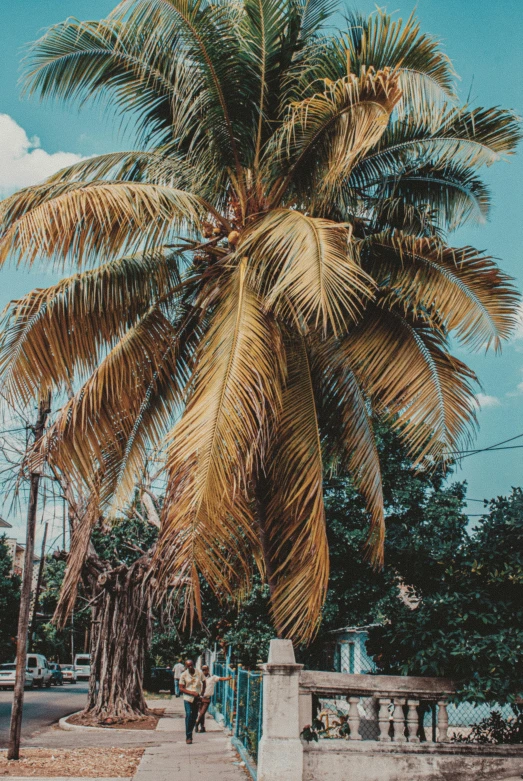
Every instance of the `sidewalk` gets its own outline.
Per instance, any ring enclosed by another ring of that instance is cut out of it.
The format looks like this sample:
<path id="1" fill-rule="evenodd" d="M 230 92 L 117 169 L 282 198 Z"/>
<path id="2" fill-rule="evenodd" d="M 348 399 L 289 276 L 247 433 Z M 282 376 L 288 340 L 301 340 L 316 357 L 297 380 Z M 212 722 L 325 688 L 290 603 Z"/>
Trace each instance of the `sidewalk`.
<path id="1" fill-rule="evenodd" d="M 245 781 L 250 776 L 237 763 L 237 756 L 230 746 L 230 742 L 220 726 L 209 716 L 206 717 L 206 734 L 194 734 L 192 746 L 185 743 L 185 732 L 183 702 L 181 698 L 173 699 L 167 703 L 165 715 L 159 722 L 156 732 L 158 736 L 162 733 L 170 737 L 171 741 L 146 749 L 135 776 L 135 781 Z M 171 742 L 174 736 L 176 745 Z"/>
<path id="2" fill-rule="evenodd" d="M 72 748 L 76 746 L 145 746 L 145 750 L 134 778 L 109 779 L 105 778 L 43 778 L 31 775 L 32 781 L 250 781 L 250 777 L 246 770 L 238 764 L 239 760 L 222 728 L 208 714 L 206 718 L 206 734 L 194 734 L 193 745 L 186 745 L 183 700 L 174 698 L 165 701 L 151 700 L 149 707 L 165 707 L 165 715 L 159 721 L 155 731 L 131 731 L 115 733 L 111 731 L 91 731 L 87 730 L 68 732 L 54 727 L 44 731 L 30 741 L 24 742 L 24 746 L 52 748 Z M 21 781 L 21 777 L 5 776 L 10 781 Z"/>

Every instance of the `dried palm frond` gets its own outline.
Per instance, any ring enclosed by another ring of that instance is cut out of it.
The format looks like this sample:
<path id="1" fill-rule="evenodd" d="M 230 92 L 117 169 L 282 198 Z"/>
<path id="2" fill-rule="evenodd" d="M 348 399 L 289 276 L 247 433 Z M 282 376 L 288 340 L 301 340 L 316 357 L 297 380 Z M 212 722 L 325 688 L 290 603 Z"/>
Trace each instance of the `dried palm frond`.
<path id="1" fill-rule="evenodd" d="M 372 296 L 374 283 L 358 264 L 357 247 L 352 240 L 350 227 L 323 219 L 310 217 L 294 210 L 277 209 L 272 211 L 255 223 L 240 246 L 240 251 L 249 256 L 249 266 L 261 293 L 268 305 L 287 315 L 291 311 L 312 327 L 331 328 L 335 333 L 346 329 L 347 323 L 356 320 L 364 301 Z"/>
<path id="2" fill-rule="evenodd" d="M 146 255 L 130 256 L 68 278 L 48 288 L 33 291 L 17 301 L 11 302 L 8 318 L 0 340 L 0 365 L 1 389 L 11 398 L 18 398 L 26 403 L 43 389 L 52 387 L 69 389 L 75 379 L 95 370 L 103 352 L 115 345 L 129 327 L 135 324 L 158 298 L 168 297 L 171 291 L 180 285 L 178 257 L 157 252 Z"/>
<path id="3" fill-rule="evenodd" d="M 80 266 L 87 264 L 100 257 L 108 258 L 125 251 L 137 251 L 144 246 L 146 252 L 184 229 L 191 231 L 198 227 L 209 210 L 197 196 L 165 186 L 123 181 L 125 182 L 97 182 L 44 185 L 27 189 L 0 204 L 0 263 L 4 263 L 9 256 L 32 263 L 39 257 L 50 257 L 73 262 Z"/>
<path id="4" fill-rule="evenodd" d="M 273 617 L 279 630 L 299 641 L 309 639 L 316 633 L 328 584 L 329 560 L 323 497 L 323 463 L 312 377 L 304 339 L 300 337 L 286 340 L 288 375 L 283 394 L 282 412 L 277 425 L 274 444 L 269 456 L 268 473 L 273 493 L 267 507 L 267 532 L 270 544 L 270 562 L 274 580 L 274 587 L 271 597 Z"/>
<path id="5" fill-rule="evenodd" d="M 272 319 L 264 312 L 259 299 L 248 285 L 245 261 L 241 261 L 230 279 L 221 304 L 214 314 L 210 330 L 203 341 L 192 384 L 193 388 L 184 415 L 171 434 L 167 463 L 169 478 L 162 530 L 157 553 L 163 580 L 167 582 L 169 573 L 180 572 L 191 581 L 186 587 L 187 604 L 199 611 L 199 573 L 219 593 L 244 588 L 249 579 L 253 552 L 258 559 L 258 547 L 247 490 L 247 485 L 254 458 L 262 456 L 267 416 L 276 415 L 280 405 L 280 388 L 284 362 L 278 332 Z"/>
<path id="6" fill-rule="evenodd" d="M 88 553 L 93 529 L 100 517 L 97 492 L 93 489 L 84 511 L 79 518 L 72 535 L 69 553 L 63 581 L 60 590 L 59 598 L 53 616 L 53 622 L 59 630 L 64 628 L 75 606 L 83 567 Z"/>
<path id="7" fill-rule="evenodd" d="M 368 240 L 368 262 L 364 265 L 374 279 L 388 288 L 393 301 L 401 299 L 407 309 L 422 310 L 434 313 L 437 319 L 471 348 L 500 349 L 502 340 L 509 338 L 516 324 L 516 311 L 520 297 L 510 278 L 499 270 L 493 259 L 478 253 L 473 247 L 451 248 L 431 239 L 415 239 L 400 235 L 378 235 Z"/>

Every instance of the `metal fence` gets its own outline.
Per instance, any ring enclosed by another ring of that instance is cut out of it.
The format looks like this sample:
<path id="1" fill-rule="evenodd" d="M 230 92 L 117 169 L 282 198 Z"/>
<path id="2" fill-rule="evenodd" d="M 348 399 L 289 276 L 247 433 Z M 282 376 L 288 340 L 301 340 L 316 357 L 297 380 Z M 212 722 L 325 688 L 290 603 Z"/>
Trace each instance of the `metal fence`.
<path id="1" fill-rule="evenodd" d="M 237 674 L 235 669 L 230 667 L 227 662 L 214 662 L 212 672 L 217 676 L 226 678 L 230 677 L 230 681 L 217 681 L 209 710 L 209 711 L 216 720 L 224 724 L 228 728 L 232 730 L 234 728 L 236 709 L 236 692 Z"/>
<path id="2" fill-rule="evenodd" d="M 261 673 L 253 672 L 239 668 L 237 675 L 237 704 L 235 730 L 235 736 L 242 744 L 253 759 L 257 761 L 259 741 L 261 737 L 262 727 L 263 692 Z"/>
<path id="3" fill-rule="evenodd" d="M 231 680 L 217 682 L 209 710 L 212 716 L 232 731 L 236 740 L 245 750 L 251 759 L 256 763 L 258 754 L 258 748 L 262 732 L 262 718 L 263 698 L 262 673 L 245 670 L 240 666 L 236 669 L 225 661 L 213 661 L 213 674 Z"/>

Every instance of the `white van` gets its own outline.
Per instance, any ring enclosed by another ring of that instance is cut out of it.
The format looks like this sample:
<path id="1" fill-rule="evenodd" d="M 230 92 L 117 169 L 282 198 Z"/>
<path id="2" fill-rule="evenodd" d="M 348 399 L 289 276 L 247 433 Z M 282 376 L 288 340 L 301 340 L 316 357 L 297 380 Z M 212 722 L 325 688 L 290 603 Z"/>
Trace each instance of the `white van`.
<path id="1" fill-rule="evenodd" d="M 89 679 L 90 675 L 91 668 L 90 663 L 90 654 L 77 654 L 74 659 L 74 669 L 78 680 L 85 679 Z"/>
<path id="2" fill-rule="evenodd" d="M 27 662 L 26 667 L 33 677 L 34 685 L 42 688 L 45 684 L 46 688 L 50 688 L 52 679 L 52 674 L 46 657 L 40 654 L 30 653 L 27 656 Z"/>

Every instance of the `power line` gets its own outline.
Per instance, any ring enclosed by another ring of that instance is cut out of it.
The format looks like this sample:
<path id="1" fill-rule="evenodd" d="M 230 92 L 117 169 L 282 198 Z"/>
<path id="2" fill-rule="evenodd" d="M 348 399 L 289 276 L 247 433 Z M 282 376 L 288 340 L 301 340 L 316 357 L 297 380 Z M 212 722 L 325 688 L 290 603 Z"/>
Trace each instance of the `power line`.
<path id="1" fill-rule="evenodd" d="M 445 455 L 459 455 L 462 459 L 479 453 L 495 450 L 512 449 L 523 448 L 523 445 L 518 445 L 510 447 L 511 448 L 499 447 L 523 437 L 523 433 L 520 434 L 487 447 L 473 450 L 462 450 L 450 451 Z"/>

